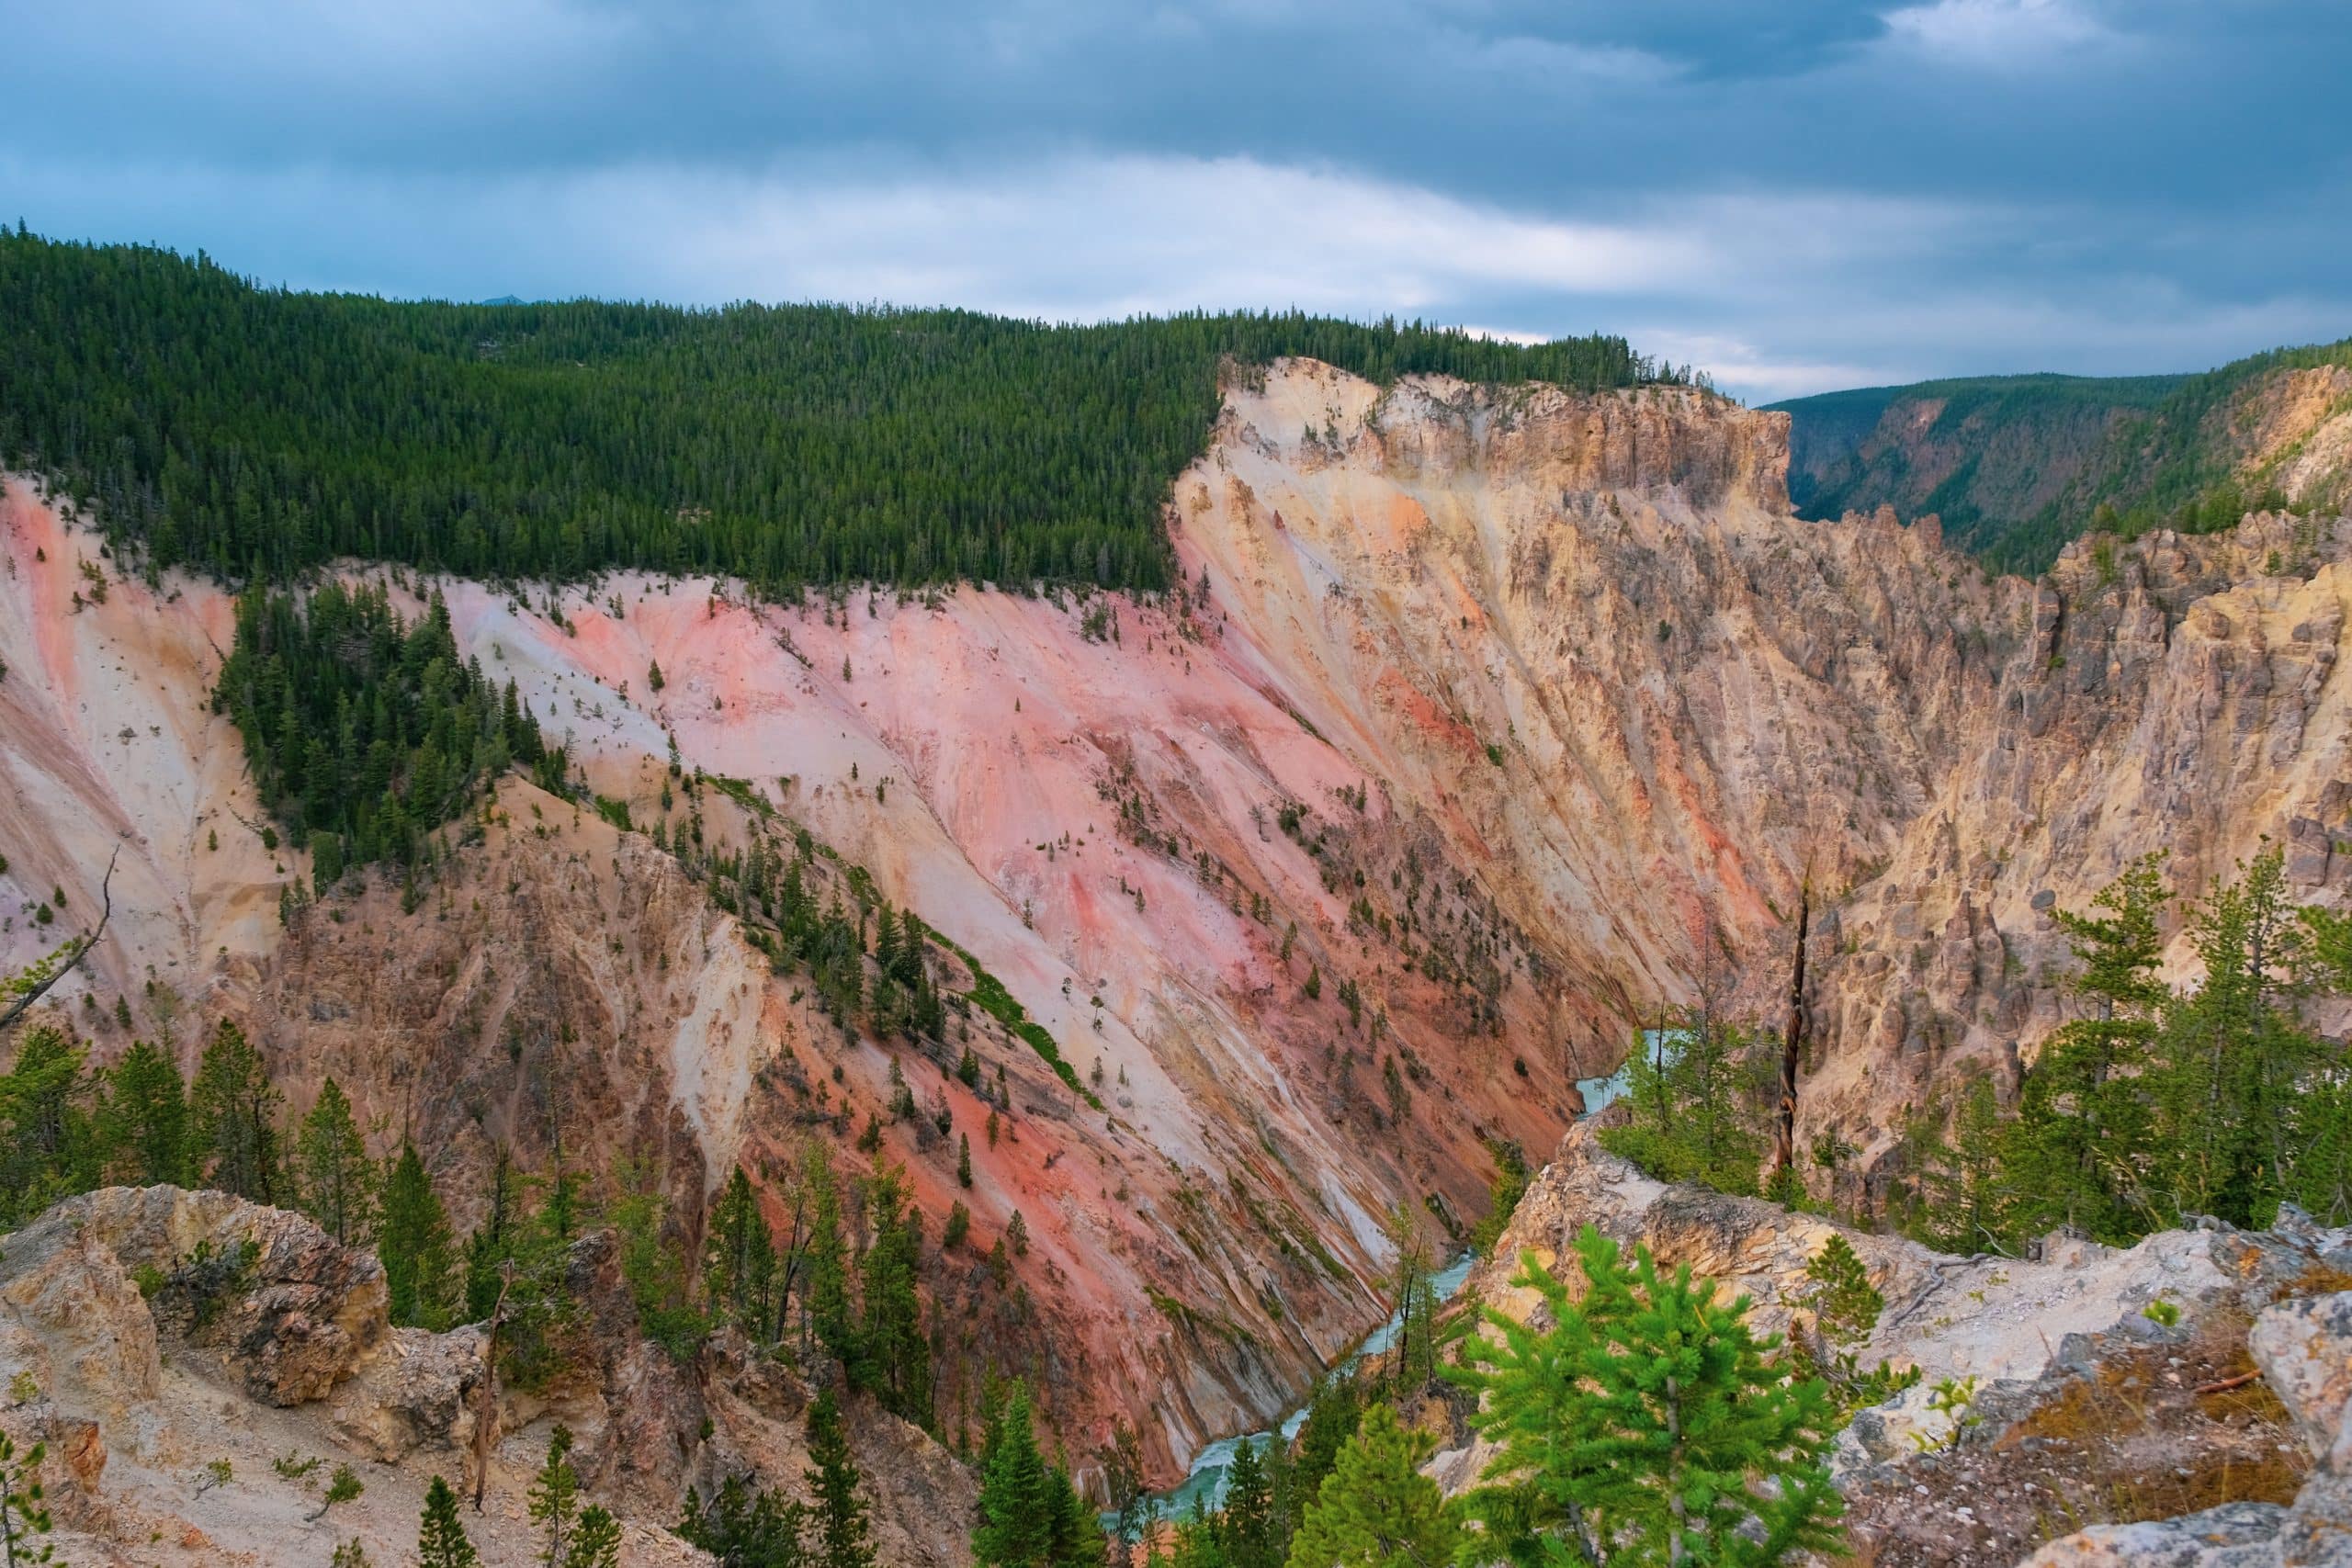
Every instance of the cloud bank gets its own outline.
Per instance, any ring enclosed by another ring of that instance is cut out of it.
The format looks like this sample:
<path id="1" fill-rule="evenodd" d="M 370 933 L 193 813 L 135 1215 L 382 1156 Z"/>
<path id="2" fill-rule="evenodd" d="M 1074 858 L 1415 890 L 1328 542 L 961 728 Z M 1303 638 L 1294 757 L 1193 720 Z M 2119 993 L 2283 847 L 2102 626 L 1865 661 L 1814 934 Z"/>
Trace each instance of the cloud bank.
<path id="1" fill-rule="evenodd" d="M 206 9 L 94 0 L 12 23 L 21 70 L 0 136 L 0 211 L 50 233 L 197 247 L 267 281 L 413 296 L 822 299 L 956 304 L 1054 320 L 1243 305 L 1420 317 L 1529 337 L 1608 328 L 1758 399 L 1938 373 L 2192 368 L 2272 344 L 2352 333 L 2352 121 L 2328 64 L 2352 56 L 2352 12 L 2314 4 L 1940 0 L 1900 6 L 1655 0 L 1643 6 L 1477 0 L 1362 5 L 1203 3 L 842 7 L 625 0 L 305 4 L 263 0 Z"/>

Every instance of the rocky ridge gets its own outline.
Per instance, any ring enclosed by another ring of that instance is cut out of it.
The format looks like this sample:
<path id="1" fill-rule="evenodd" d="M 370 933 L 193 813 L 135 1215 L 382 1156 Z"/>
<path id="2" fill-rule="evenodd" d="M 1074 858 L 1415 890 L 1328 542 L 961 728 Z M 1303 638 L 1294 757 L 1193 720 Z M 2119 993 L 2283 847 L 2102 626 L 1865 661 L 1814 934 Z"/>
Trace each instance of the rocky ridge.
<path id="1" fill-rule="evenodd" d="M 1832 1461 L 1858 1549 L 1878 1564 L 2095 1564 L 2210 1568 L 2352 1562 L 2352 1230 L 2323 1230 L 2290 1213 L 2272 1232 L 2241 1232 L 2222 1225 L 2157 1234 L 2125 1250 L 2053 1235 L 2027 1258 L 1950 1256 L 1761 1201 L 1654 1182 L 1600 1148 L 1593 1125 L 1575 1129 L 1531 1186 L 1494 1253 L 1471 1277 L 1464 1298 L 1524 1321 L 1543 1311 L 1540 1296 L 1511 1282 L 1529 1255 L 1575 1286 L 1573 1239 L 1586 1224 L 1748 1299 L 1758 1331 L 1781 1335 L 1809 1315 L 1805 1266 L 1833 1234 L 1847 1237 L 1887 1304 L 1858 1353 L 1861 1364 L 1918 1368 L 1920 1382 L 1883 1404 L 1860 1412 L 1840 1437 Z M 1428 1469 L 1452 1493 L 1473 1485 L 1491 1454 L 1475 1441 L 1438 1454 Z M 1973 1393 L 1960 1418 L 1931 1407 L 1937 1383 L 1966 1382 Z"/>
<path id="2" fill-rule="evenodd" d="M 443 1334 L 389 1326 L 381 1268 L 370 1254 L 340 1247 L 306 1218 L 213 1192 L 112 1188 L 67 1201 L 8 1237 L 0 1259 L 0 1380 L 10 1391 L 0 1426 L 21 1445 L 48 1444 L 42 1473 L 63 1560 L 88 1564 L 243 1564 L 322 1560 L 339 1540 L 358 1540 L 375 1562 L 409 1561 L 426 1482 L 437 1473 L 467 1492 L 482 1404 L 483 1337 L 472 1325 Z M 608 1233 L 592 1233 L 573 1249 L 573 1290 L 588 1304 L 590 1358 L 554 1386 L 535 1393 L 500 1389 L 483 1511 L 464 1516 L 485 1562 L 525 1562 L 534 1551 L 524 1497 L 556 1420 L 574 1429 L 584 1491 L 624 1521 L 626 1562 L 650 1564 L 707 1561 L 669 1533 L 690 1485 L 707 1492 L 729 1474 L 797 1493 L 806 1458 L 799 1421 L 810 1390 L 783 1366 L 723 1337 L 693 1366 L 677 1366 L 638 1337 Z M 849 1424 L 884 1562 L 962 1565 L 974 1483 L 956 1459 L 916 1429 L 860 1404 Z M 356 1500 L 320 1510 L 325 1476 L 348 1462 L 366 1488 Z M 227 1481 L 207 1473 L 214 1461 L 229 1462 Z"/>

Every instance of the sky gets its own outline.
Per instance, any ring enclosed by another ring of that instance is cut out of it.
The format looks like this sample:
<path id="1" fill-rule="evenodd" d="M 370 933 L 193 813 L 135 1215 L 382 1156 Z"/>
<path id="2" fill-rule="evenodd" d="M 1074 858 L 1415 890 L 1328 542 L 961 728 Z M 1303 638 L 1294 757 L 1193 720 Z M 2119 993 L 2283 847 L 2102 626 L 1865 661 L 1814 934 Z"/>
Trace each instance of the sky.
<path id="1" fill-rule="evenodd" d="M 821 299 L 956 305 L 1060 321 L 1244 305 L 1417 318 L 1532 339 L 1605 329 L 1753 400 L 1945 375 L 2049 370 L 2100 375 L 2200 368 L 2263 347 L 2352 336 L 2352 11 L 2345 0 L 1019 0 L 922 5 L 852 0 L 79 0 L 7 8 L 10 73 L 0 127 L 0 215 L 57 237 L 150 242 L 198 251 L 265 282 L 413 297 Z"/>

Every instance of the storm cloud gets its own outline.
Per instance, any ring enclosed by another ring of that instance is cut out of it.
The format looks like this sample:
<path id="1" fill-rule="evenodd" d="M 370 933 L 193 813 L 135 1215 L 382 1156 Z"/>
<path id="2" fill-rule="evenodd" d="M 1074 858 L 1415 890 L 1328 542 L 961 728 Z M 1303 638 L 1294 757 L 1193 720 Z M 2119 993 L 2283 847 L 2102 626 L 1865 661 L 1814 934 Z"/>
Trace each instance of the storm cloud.
<path id="1" fill-rule="evenodd" d="M 1527 337 L 1608 328 L 1758 398 L 1937 374 L 2043 369 L 2101 373 L 2200 367 L 2263 346 L 2352 333 L 2352 113 L 2340 82 L 2352 61 L 2352 10 L 2325 0 L 1943 0 L 1877 6 L 1698 0 L 1306 4 L 743 5 L 729 0 L 253 0 L 204 6 L 91 0 L 12 17 L 10 112 L 0 119 L 0 211 L 48 233 L 197 248 L 267 282 L 403 295 L 894 300 L 1073 320 L 1200 306 L 1301 306 L 1359 316 L 1415 316 Z"/>

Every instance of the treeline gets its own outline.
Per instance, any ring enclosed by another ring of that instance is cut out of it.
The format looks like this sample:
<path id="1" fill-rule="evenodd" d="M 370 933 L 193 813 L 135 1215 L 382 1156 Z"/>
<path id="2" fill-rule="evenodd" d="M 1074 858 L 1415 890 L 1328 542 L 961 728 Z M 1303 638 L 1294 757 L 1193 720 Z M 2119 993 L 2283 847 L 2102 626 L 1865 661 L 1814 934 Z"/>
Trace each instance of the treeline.
<path id="1" fill-rule="evenodd" d="M 1067 581 L 1148 590 L 1167 586 L 1170 558 L 1160 514 L 1172 478 L 1206 446 L 1223 365 L 1310 355 L 1381 381 L 1425 371 L 1481 382 L 1545 381 L 1588 389 L 1688 378 L 1603 334 L 1523 346 L 1417 323 L 1363 324 L 1295 313 L 1196 314 L 1059 327 L 959 310 L 740 304 L 712 310 L 599 302 L 478 307 L 266 289 L 210 262 L 150 247 L 51 243 L 21 228 L 0 241 L 0 462 L 49 474 L 87 502 L 119 544 L 138 543 L 152 565 L 282 580 L 339 557 L 395 560 L 480 578 L 576 577 L 616 567 L 734 574 L 775 595 L 812 583 Z"/>
<path id="2" fill-rule="evenodd" d="M 549 748 L 511 679 L 502 693 L 484 676 L 478 660 L 459 659 L 446 604 L 436 592 L 417 621 L 403 624 L 381 586 L 350 588 L 331 580 L 302 600 L 253 584 L 238 601 L 233 647 L 212 694 L 214 710 L 229 715 L 240 732 L 261 804 L 312 857 L 314 886 L 323 895 L 347 867 L 384 861 L 413 866 L 432 830 L 463 813 L 512 764 L 530 769 L 544 787 L 561 791 L 566 762 L 561 748 Z"/>
<path id="3" fill-rule="evenodd" d="M 1984 1076 L 1933 1099 L 1907 1118 L 1883 1210 L 1848 1217 L 1885 1224 L 1947 1251 L 2016 1250 L 2063 1225 L 2117 1245 L 2207 1215 L 2249 1229 L 2268 1226 L 2290 1202 L 2330 1224 L 2352 1222 L 2352 1052 L 2309 1026 L 2306 1003 L 2352 991 L 2352 918 L 2290 904 L 2280 852 L 2273 849 L 2177 910 L 2154 857 L 2133 865 L 2085 912 L 2056 911 L 2079 967 L 2068 983 L 2081 1014 L 2052 1033 L 2009 1093 Z M 1806 1204 L 1802 1175 L 1792 1168 L 1767 1183 L 1761 1166 L 1774 1107 L 1776 1043 L 1722 1017 L 1683 1013 L 1630 1065 L 1629 1123 L 1602 1133 L 1603 1145 L 1658 1177 Z M 2166 932 L 2183 919 L 2197 949 L 2199 976 L 2188 985 L 2169 984 L 2161 974 Z M 1814 1166 L 1830 1173 L 1858 1151 L 1826 1134 L 1810 1150 Z"/>

